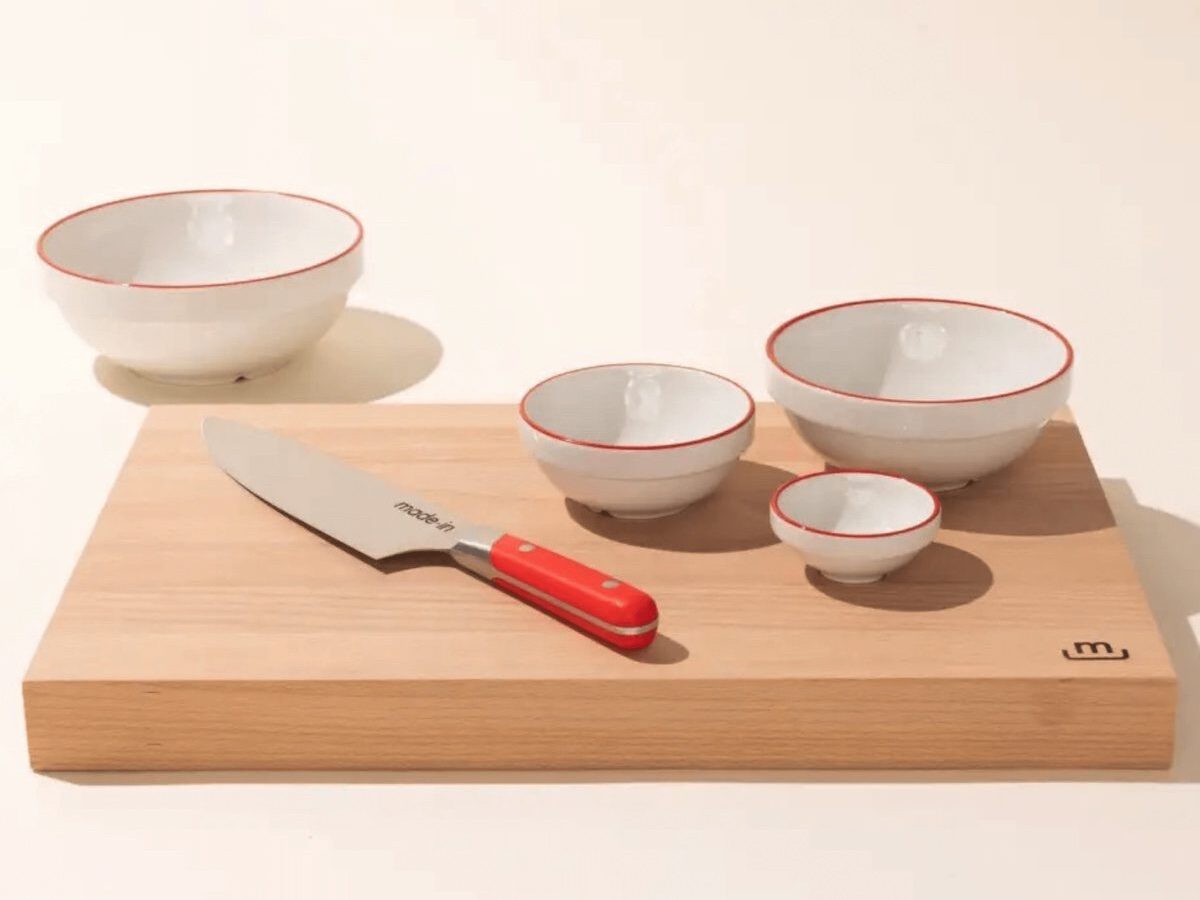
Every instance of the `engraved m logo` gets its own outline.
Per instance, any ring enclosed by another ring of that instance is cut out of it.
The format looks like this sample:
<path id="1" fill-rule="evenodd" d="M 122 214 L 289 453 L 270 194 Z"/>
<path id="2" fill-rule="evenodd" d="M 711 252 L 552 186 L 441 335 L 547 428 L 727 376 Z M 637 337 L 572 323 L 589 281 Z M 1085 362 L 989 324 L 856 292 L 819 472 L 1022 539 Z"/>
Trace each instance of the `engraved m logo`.
<path id="1" fill-rule="evenodd" d="M 1073 643 L 1071 651 L 1063 647 L 1062 652 L 1063 657 L 1070 660 L 1123 660 L 1129 658 L 1129 652 L 1126 648 L 1116 651 L 1108 641 L 1079 641 Z"/>

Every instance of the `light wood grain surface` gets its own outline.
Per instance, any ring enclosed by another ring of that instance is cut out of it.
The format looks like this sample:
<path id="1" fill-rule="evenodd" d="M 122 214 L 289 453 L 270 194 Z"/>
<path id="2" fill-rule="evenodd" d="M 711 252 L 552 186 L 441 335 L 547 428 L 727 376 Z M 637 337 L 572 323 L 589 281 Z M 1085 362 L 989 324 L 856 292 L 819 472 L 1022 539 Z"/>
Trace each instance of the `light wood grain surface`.
<path id="1" fill-rule="evenodd" d="M 644 652 L 620 654 L 505 596 L 433 554 L 370 564 L 273 511 L 210 464 L 198 433 L 204 407 L 152 408 L 27 675 L 25 691 L 31 758 L 42 769 L 668 767 L 1167 766 L 1172 748 L 1175 678 L 1077 429 L 1067 418 L 1050 423 L 1034 450 L 1010 470 L 945 497 L 944 528 L 936 543 L 910 565 L 876 586 L 838 586 L 813 573 L 771 535 L 765 511 L 770 492 L 791 474 L 820 466 L 772 406 L 761 406 L 756 443 L 717 495 L 671 519 L 635 523 L 600 517 L 561 499 L 518 445 L 512 406 L 222 406 L 220 413 L 292 435 L 474 517 L 579 558 L 653 593 L 663 613 L 660 638 Z M 1068 660 L 1076 642 L 1106 642 L 1130 655 L 1122 661 Z"/>

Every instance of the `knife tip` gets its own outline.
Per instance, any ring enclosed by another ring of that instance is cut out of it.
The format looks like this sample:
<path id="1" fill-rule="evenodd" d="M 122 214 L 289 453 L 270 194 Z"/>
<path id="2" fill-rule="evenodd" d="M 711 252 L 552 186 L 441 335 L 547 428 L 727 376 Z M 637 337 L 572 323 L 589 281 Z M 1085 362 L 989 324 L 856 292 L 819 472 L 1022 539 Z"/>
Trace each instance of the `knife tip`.
<path id="1" fill-rule="evenodd" d="M 230 420 L 219 417 L 211 416 L 206 416 L 202 419 L 201 426 L 201 435 L 205 442 L 211 446 L 214 440 L 218 438 L 222 433 L 228 433 L 229 429 L 237 425 Z"/>

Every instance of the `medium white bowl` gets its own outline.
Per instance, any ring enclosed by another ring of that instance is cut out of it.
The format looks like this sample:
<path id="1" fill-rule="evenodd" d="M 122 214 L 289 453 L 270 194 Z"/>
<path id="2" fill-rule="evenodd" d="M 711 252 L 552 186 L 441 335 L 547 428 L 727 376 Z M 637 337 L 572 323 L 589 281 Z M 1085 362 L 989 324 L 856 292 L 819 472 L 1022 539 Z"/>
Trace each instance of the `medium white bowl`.
<path id="1" fill-rule="evenodd" d="M 769 393 L 786 411 L 794 427 L 811 447 L 836 466 L 892 471 L 941 490 L 958 487 L 1006 466 L 1031 446 L 1045 422 L 1067 400 L 1074 352 L 1065 337 L 1051 326 L 1015 311 L 964 301 L 917 299 L 882 299 L 840 304 L 803 314 L 779 326 L 767 341 Z"/>
<path id="2" fill-rule="evenodd" d="M 779 487 L 770 504 L 770 525 L 781 541 L 799 551 L 806 561 L 829 579 L 845 583 L 870 583 L 909 562 L 934 539 L 940 527 L 941 507 L 938 498 L 926 488 L 904 478 L 875 472 L 837 470 L 805 474 Z"/>
<path id="3" fill-rule="evenodd" d="M 713 492 L 752 441 L 755 406 L 749 394 L 737 383 L 710 372 L 682 366 L 651 364 L 612 364 L 569 371 L 544 380 L 529 390 L 521 401 L 519 427 L 522 440 L 553 484 L 569 497 L 590 508 L 623 518 L 652 518 L 672 514 Z"/>
<path id="4" fill-rule="evenodd" d="M 41 234 L 36 248 L 45 268 L 47 290 L 77 334 L 103 355 L 151 379 L 184 384 L 216 384 L 254 377 L 274 370 L 320 338 L 337 319 L 362 268 L 362 225 L 351 213 L 325 201 L 286 193 L 243 190 L 195 190 L 132 197 L 84 209 L 55 222 Z"/>

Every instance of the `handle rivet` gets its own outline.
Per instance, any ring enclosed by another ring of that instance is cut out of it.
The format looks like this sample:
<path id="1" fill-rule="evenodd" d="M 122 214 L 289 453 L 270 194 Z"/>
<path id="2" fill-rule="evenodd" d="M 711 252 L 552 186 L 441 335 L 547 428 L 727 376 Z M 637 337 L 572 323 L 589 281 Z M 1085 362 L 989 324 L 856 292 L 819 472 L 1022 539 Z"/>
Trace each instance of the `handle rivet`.
<path id="1" fill-rule="evenodd" d="M 602 588 L 608 589 L 612 589 L 619 586 L 620 582 L 614 579 L 608 579 L 601 583 Z"/>
<path id="2" fill-rule="evenodd" d="M 534 549 L 534 545 L 527 543 L 523 543 L 517 548 L 521 552 L 529 552 Z"/>

